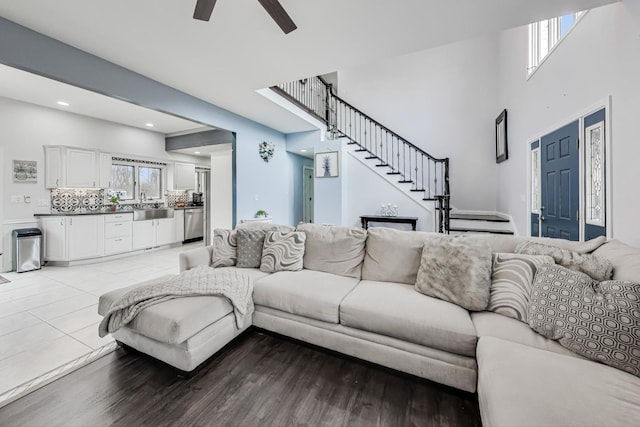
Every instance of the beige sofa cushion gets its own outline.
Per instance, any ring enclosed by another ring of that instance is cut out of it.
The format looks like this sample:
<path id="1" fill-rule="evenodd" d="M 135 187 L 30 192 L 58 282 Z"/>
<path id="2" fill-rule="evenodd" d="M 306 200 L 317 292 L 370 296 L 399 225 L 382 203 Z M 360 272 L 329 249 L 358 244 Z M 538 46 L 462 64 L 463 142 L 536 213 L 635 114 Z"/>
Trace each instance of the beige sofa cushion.
<path id="1" fill-rule="evenodd" d="M 586 360 L 566 356 L 490 337 L 481 337 L 477 349 L 478 373 L 478 393 L 483 426 L 638 426 L 640 421 L 640 378 L 607 366 Z"/>
<path id="2" fill-rule="evenodd" d="M 281 272 L 275 273 L 254 282 L 254 289 L 253 298 L 255 304 L 314 319 L 332 323 L 339 323 L 339 305 L 345 297 L 358 283 L 358 279 L 311 270 L 302 270 L 297 272 Z"/>
<path id="3" fill-rule="evenodd" d="M 201 297 L 190 297 L 173 299 L 145 308 L 129 323 L 127 327 L 146 337 L 168 344 L 177 344 L 181 343 L 222 318 L 234 310 L 227 298 L 215 296 L 203 296 Z M 102 295 L 99 300 L 98 313 L 104 316 L 108 311 L 113 302 L 130 290 L 147 284 L 143 283 L 115 290 Z"/>
<path id="4" fill-rule="evenodd" d="M 297 226 L 297 231 L 303 231 L 306 235 L 304 258 L 304 268 L 319 271 L 360 279 L 362 262 L 365 254 L 365 244 L 367 236 L 367 231 L 361 228 L 353 227 L 338 227 L 313 224 L 301 224 Z"/>
<path id="5" fill-rule="evenodd" d="M 613 280 L 623 280 L 627 281 L 640 282 L 640 248 L 631 247 L 617 240 L 611 240 L 597 249 L 593 254 L 600 257 L 607 259 L 613 264 Z"/>
<path id="6" fill-rule="evenodd" d="M 530 328 L 528 324 L 515 319 L 491 312 L 490 311 L 471 313 L 471 318 L 478 337 L 484 337 L 486 336 L 498 338 L 532 347 L 578 358 L 582 357 L 566 348 L 561 345 L 556 341 L 548 339 L 537 333 Z"/>
<path id="7" fill-rule="evenodd" d="M 415 284 L 422 253 L 424 242 L 430 236 L 437 236 L 436 232 L 432 233 L 397 230 L 383 227 L 374 227 L 369 229 L 366 244 L 366 251 L 362 271 L 362 279 L 366 280 L 396 282 L 398 283 Z"/>
<path id="8" fill-rule="evenodd" d="M 415 292 L 414 286 L 398 283 L 363 280 L 344 300 L 340 307 L 340 321 L 342 325 L 384 335 L 460 355 L 474 356 L 477 337 L 468 312 L 459 306 Z"/>

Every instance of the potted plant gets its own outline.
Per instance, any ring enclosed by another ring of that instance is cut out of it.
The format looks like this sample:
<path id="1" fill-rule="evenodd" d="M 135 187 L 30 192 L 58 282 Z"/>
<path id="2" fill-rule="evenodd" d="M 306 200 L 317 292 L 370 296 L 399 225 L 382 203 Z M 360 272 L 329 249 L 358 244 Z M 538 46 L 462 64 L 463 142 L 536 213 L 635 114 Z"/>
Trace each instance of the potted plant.
<path id="1" fill-rule="evenodd" d="M 255 218 L 264 218 L 268 217 L 268 213 L 266 211 L 262 210 L 258 210 L 255 215 Z"/>
<path id="2" fill-rule="evenodd" d="M 115 194 L 111 196 L 110 195 L 109 200 L 112 204 L 110 207 L 111 209 L 111 211 L 116 211 L 119 203 L 121 199 L 120 198 L 118 194 Z"/>

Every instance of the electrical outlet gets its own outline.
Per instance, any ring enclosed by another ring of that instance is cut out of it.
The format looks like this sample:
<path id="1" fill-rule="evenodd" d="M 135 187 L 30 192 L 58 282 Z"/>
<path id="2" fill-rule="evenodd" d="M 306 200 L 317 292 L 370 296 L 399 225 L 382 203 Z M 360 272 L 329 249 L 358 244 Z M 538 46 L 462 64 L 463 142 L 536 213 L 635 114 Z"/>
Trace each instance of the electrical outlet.
<path id="1" fill-rule="evenodd" d="M 259 199 L 259 195 L 257 194 L 255 194 L 255 201 L 258 201 Z"/>
<path id="2" fill-rule="evenodd" d="M 11 203 L 14 204 L 21 204 L 23 201 L 23 196 L 19 195 L 15 195 L 11 196 Z"/>

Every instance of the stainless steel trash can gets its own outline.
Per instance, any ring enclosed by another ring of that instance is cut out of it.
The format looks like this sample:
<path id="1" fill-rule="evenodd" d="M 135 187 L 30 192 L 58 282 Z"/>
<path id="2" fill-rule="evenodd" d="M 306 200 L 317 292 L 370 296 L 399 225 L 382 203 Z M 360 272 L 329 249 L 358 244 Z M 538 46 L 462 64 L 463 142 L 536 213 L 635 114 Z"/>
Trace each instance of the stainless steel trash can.
<path id="1" fill-rule="evenodd" d="M 14 229 L 12 233 L 13 239 L 13 270 L 19 273 L 41 269 L 43 248 L 42 241 L 42 233 L 40 229 L 36 228 Z"/>

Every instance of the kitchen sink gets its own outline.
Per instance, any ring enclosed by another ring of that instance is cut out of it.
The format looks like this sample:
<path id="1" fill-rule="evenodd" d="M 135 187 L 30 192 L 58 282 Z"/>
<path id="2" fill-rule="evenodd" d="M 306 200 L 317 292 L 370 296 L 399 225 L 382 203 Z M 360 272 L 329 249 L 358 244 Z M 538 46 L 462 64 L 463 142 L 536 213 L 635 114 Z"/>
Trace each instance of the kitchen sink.
<path id="1" fill-rule="evenodd" d="M 145 208 L 143 209 L 133 209 L 133 220 L 136 221 L 152 220 L 157 219 L 174 218 L 174 210 L 171 208 Z"/>

